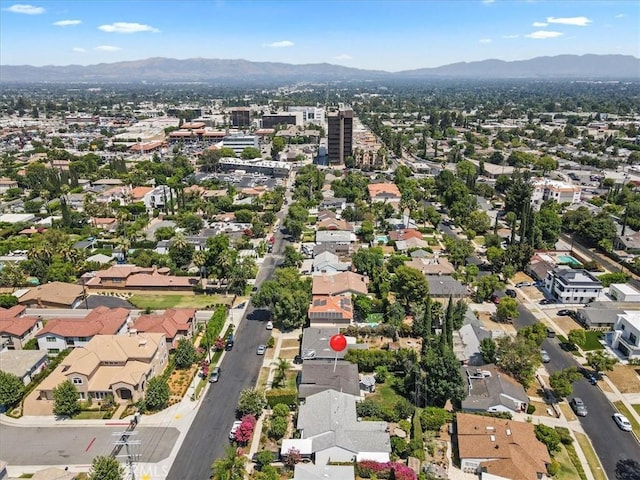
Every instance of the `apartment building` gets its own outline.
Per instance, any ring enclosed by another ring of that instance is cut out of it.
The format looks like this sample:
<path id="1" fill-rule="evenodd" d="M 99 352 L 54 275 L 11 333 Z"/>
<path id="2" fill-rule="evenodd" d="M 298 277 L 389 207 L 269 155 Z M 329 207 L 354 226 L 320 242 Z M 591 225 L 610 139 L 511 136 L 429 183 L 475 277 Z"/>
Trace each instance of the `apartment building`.
<path id="1" fill-rule="evenodd" d="M 328 160 L 330 164 L 344 164 L 344 159 L 352 155 L 353 141 L 353 110 L 341 107 L 337 112 L 333 112 L 328 115 Z"/>
<path id="2" fill-rule="evenodd" d="M 580 202 L 581 190 L 580 186 L 558 181 L 538 177 L 531 180 L 532 189 L 531 204 L 535 210 L 539 210 L 543 202 L 547 200 L 554 200 L 559 204 L 567 203 L 570 204 L 575 204 Z"/>
<path id="3" fill-rule="evenodd" d="M 544 280 L 546 290 L 556 299 L 562 303 L 588 303 L 597 300 L 603 292 L 603 284 L 594 276 L 586 270 L 573 269 L 565 266 L 560 266 L 548 272 Z"/>

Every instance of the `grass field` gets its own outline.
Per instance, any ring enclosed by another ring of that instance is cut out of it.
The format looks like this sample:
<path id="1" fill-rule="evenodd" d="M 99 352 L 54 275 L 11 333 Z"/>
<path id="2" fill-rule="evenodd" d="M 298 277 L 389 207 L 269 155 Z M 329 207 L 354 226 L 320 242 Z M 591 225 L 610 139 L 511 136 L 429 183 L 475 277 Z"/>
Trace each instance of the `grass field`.
<path id="1" fill-rule="evenodd" d="M 637 413 L 640 414 L 640 404 L 636 404 L 632 405 L 632 406 Z"/>
<path id="2" fill-rule="evenodd" d="M 151 295 L 137 294 L 132 296 L 129 300 L 131 304 L 140 309 L 164 310 L 168 308 L 191 308 L 204 309 L 210 306 L 218 304 L 230 304 L 232 297 L 225 297 L 218 295 Z"/>
<path id="3" fill-rule="evenodd" d="M 604 347 L 600 342 L 600 338 L 601 334 L 598 332 L 589 330 L 585 332 L 586 334 L 586 340 L 585 344 L 582 348 L 583 350 L 588 351 L 603 349 Z"/>
<path id="4" fill-rule="evenodd" d="M 598 458 L 587 436 L 584 434 L 578 432 L 574 432 L 578 442 L 587 460 L 589 468 L 594 476 L 595 480 L 607 480 L 607 476 L 602 469 Z"/>
<path id="5" fill-rule="evenodd" d="M 557 474 L 554 478 L 557 480 L 580 480 L 580 477 L 571 460 L 563 444 L 560 451 L 555 453 L 553 457 L 560 465 L 559 470 Z"/>
<path id="6" fill-rule="evenodd" d="M 376 384 L 376 393 L 369 397 L 369 398 L 377 403 L 388 406 L 393 405 L 402 397 L 392 388 L 393 377 L 390 375 L 383 384 Z"/>

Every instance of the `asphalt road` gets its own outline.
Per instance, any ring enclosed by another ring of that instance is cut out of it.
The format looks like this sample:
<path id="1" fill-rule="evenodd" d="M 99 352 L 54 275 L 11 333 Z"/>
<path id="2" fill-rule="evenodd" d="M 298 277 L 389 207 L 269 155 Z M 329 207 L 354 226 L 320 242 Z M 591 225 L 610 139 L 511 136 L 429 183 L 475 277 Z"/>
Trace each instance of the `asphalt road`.
<path id="1" fill-rule="evenodd" d="M 211 467 L 215 459 L 225 456 L 225 449 L 230 446 L 228 435 L 233 422 L 236 418 L 235 409 L 240 392 L 244 389 L 255 386 L 264 357 L 256 354 L 257 345 L 266 344 L 271 332 L 265 329 L 268 312 L 254 309 L 250 303 L 235 333 L 235 343 L 233 349 L 225 354 L 221 367 L 222 373 L 218 382 L 210 385 L 196 416 L 182 444 L 175 460 L 167 476 L 167 480 L 208 480 L 211 476 Z M 273 253 L 266 256 L 256 281 L 257 286 L 272 276 L 286 243 L 281 232 L 276 229 Z M 287 207 L 276 216 L 282 220 L 286 214 Z"/>
<path id="2" fill-rule="evenodd" d="M 578 417 L 583 428 L 589 437 L 609 479 L 615 479 L 615 468 L 618 461 L 624 459 L 632 459 L 640 462 L 640 445 L 630 433 L 620 430 L 614 422 L 612 416 L 616 411 L 599 388 L 590 384 L 585 378 L 574 383 L 574 393 L 569 399 L 575 396 L 580 397 L 587 407 L 588 413 L 587 417 Z M 573 355 L 561 349 L 558 339 L 548 339 L 544 341 L 542 348 L 547 351 L 552 360 L 545 365 L 549 373 L 573 366 L 579 366 Z M 518 304 L 519 318 L 513 322 L 517 329 L 534 323 L 538 320 L 522 304 Z"/>
<path id="3" fill-rule="evenodd" d="M 16 427 L 2 425 L 0 440 L 0 456 L 12 465 L 90 465 L 94 457 L 101 455 L 108 455 L 114 447 L 114 442 L 119 439 L 112 434 L 124 431 L 124 427 L 28 427 Z M 168 457 L 178 437 L 178 430 L 174 428 L 141 427 L 136 429 L 136 433 L 132 440 L 140 441 L 140 446 L 133 446 L 133 453 L 139 453 L 139 462 L 152 463 L 158 462 Z"/>

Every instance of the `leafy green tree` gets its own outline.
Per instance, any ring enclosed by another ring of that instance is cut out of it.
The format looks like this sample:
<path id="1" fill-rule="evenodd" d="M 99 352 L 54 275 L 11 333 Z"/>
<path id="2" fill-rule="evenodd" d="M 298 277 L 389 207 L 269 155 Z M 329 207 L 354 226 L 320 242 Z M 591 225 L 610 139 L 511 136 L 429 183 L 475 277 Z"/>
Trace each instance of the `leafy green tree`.
<path id="1" fill-rule="evenodd" d="M 482 234 L 488 231 L 491 227 L 491 219 L 487 213 L 481 210 L 475 210 L 469 214 L 469 216 L 466 221 L 467 228 L 472 230 L 479 234 Z"/>
<path id="2" fill-rule="evenodd" d="M 273 138 L 272 143 L 271 153 L 272 157 L 276 157 L 279 153 L 283 151 L 286 146 L 286 140 L 281 136 L 277 136 Z"/>
<path id="3" fill-rule="evenodd" d="M 295 267 L 276 269 L 273 280 L 265 281 L 258 292 L 252 298 L 252 304 L 259 308 L 268 308 L 273 314 L 275 319 L 281 323 L 284 328 L 296 328 L 306 324 L 308 307 L 311 300 L 311 282 L 309 278 L 302 279 L 299 272 Z"/>
<path id="4" fill-rule="evenodd" d="M 497 346 L 495 341 L 491 338 L 487 337 L 482 339 L 480 343 L 479 349 L 481 354 L 482 354 L 483 358 L 486 363 L 496 363 L 497 355 Z"/>
<path id="5" fill-rule="evenodd" d="M 599 372 L 604 372 L 613 370 L 617 363 L 617 359 L 608 355 L 604 350 L 596 350 L 594 351 L 590 351 L 586 353 L 586 357 L 587 363 L 594 371 Z"/>
<path id="6" fill-rule="evenodd" d="M 452 415 L 448 411 L 443 408 L 433 407 L 426 407 L 422 412 L 420 416 L 421 427 L 426 430 L 438 432 L 448 421 L 451 421 Z"/>
<path id="7" fill-rule="evenodd" d="M 460 239 L 454 239 L 451 237 L 445 237 L 445 245 L 447 249 L 449 261 L 457 268 L 459 266 L 464 264 L 467 258 L 473 254 L 474 250 L 472 244 L 468 240 Z"/>
<path id="8" fill-rule="evenodd" d="M 160 227 L 155 230 L 154 235 L 156 241 L 168 240 L 172 238 L 175 234 L 175 229 L 172 227 L 164 226 L 166 227 Z"/>
<path id="9" fill-rule="evenodd" d="M 17 297 L 13 295 L 9 294 L 3 294 L 5 295 L 0 295 L 0 307 L 3 308 L 7 308 L 7 309 L 17 305 L 18 301 Z"/>
<path id="10" fill-rule="evenodd" d="M 267 404 L 266 398 L 264 392 L 258 389 L 250 388 L 241 391 L 236 409 L 238 416 L 242 417 L 246 415 L 252 415 L 257 418 L 258 418 L 266 406 Z"/>
<path id="11" fill-rule="evenodd" d="M 66 380 L 53 389 L 54 404 L 53 411 L 55 415 L 71 417 L 77 414 L 80 410 L 79 400 L 80 396 L 78 391 L 74 384 L 69 380 Z"/>
<path id="12" fill-rule="evenodd" d="M 262 450 L 256 454 L 256 466 L 259 471 L 262 471 L 264 467 L 269 465 L 275 461 L 275 457 L 274 453 L 268 450 Z"/>
<path id="13" fill-rule="evenodd" d="M 21 399 L 24 392 L 24 384 L 20 378 L 13 374 L 0 370 L 0 406 L 9 407 L 15 404 Z"/>
<path id="14" fill-rule="evenodd" d="M 118 462 L 118 460 L 110 456 L 98 456 L 93 459 L 88 476 L 88 480 L 123 480 L 125 473 L 124 467 Z"/>
<path id="15" fill-rule="evenodd" d="M 364 220 L 361 225 L 359 232 L 362 242 L 368 243 L 373 241 L 375 231 L 373 222 L 370 220 Z"/>
<path id="16" fill-rule="evenodd" d="M 508 297 L 503 297 L 500 302 L 497 306 L 496 311 L 496 316 L 498 320 L 502 322 L 507 321 L 518 318 L 519 314 L 517 307 L 518 307 L 518 303 L 515 299 Z"/>
<path id="17" fill-rule="evenodd" d="M 496 364 L 507 373 L 511 375 L 526 388 L 530 385 L 534 378 L 535 370 L 541 362 L 539 348 L 535 343 L 521 336 L 517 336 L 513 338 L 506 336 L 498 339 L 497 344 L 497 360 Z"/>
<path id="18" fill-rule="evenodd" d="M 195 247 L 187 241 L 183 234 L 177 234 L 171 243 L 168 250 L 169 256 L 178 267 L 181 268 L 188 266 L 192 260 L 195 252 Z"/>
<path id="19" fill-rule="evenodd" d="M 214 462 L 212 466 L 212 480 L 244 480 L 246 473 L 246 464 L 248 460 L 246 456 L 241 454 L 237 449 L 232 446 L 230 446 L 225 449 L 225 455 Z"/>
<path id="20" fill-rule="evenodd" d="M 465 396 L 465 392 L 462 378 L 460 370 L 460 364 L 452 350 L 446 346 L 429 350 L 422 360 L 422 369 L 428 373 L 425 378 L 425 384 L 426 404 L 432 406 L 443 407 L 449 399 L 454 403 L 461 401 Z"/>
<path id="21" fill-rule="evenodd" d="M 539 322 L 533 324 L 522 328 L 517 332 L 517 336 L 522 338 L 532 343 L 539 348 L 541 347 L 543 343 L 547 336 L 547 328 L 544 323 Z"/>
<path id="22" fill-rule="evenodd" d="M 304 259 L 303 255 L 299 252 L 291 245 L 286 245 L 283 254 L 284 259 L 280 266 L 284 268 L 289 267 L 293 267 L 298 268 L 301 266 Z"/>
<path id="23" fill-rule="evenodd" d="M 423 302 L 429 292 L 429 287 L 427 279 L 423 273 L 416 269 L 402 265 L 395 270 L 395 274 L 392 281 L 392 287 L 396 293 L 396 298 L 404 304 L 407 309 L 410 303 Z"/>
<path id="24" fill-rule="evenodd" d="M 262 157 L 261 152 L 258 148 L 252 147 L 246 147 L 242 150 L 241 154 L 241 158 L 245 160 L 251 160 L 255 159 L 260 158 Z"/>
<path id="25" fill-rule="evenodd" d="M 372 275 L 373 272 L 381 268 L 384 264 L 384 251 L 379 247 L 374 247 L 372 248 L 361 248 L 353 255 L 352 260 L 353 265 L 357 272 L 363 274 Z"/>
<path id="26" fill-rule="evenodd" d="M 568 334 L 568 338 L 569 342 L 575 345 L 582 347 L 586 344 L 586 332 L 582 329 L 572 329 Z"/>
<path id="27" fill-rule="evenodd" d="M 181 369 L 186 369 L 193 365 L 197 359 L 198 355 L 196 350 L 194 346 L 189 339 L 185 338 L 181 338 L 178 342 L 176 349 L 174 360 L 176 368 Z"/>
<path id="28" fill-rule="evenodd" d="M 203 222 L 202 218 L 195 214 L 189 213 L 180 216 L 177 220 L 177 224 L 179 227 L 184 229 L 187 234 L 192 235 L 197 235 L 203 227 Z"/>
<path id="29" fill-rule="evenodd" d="M 535 436 L 538 440 L 546 445 L 550 453 L 557 452 L 560 448 L 560 437 L 556 430 L 552 427 L 547 426 L 543 424 L 539 424 L 534 427 Z"/>
<path id="30" fill-rule="evenodd" d="M 551 387 L 558 397 L 568 397 L 573 391 L 573 383 L 581 378 L 582 376 L 578 371 L 576 367 L 571 367 L 551 373 L 549 380 Z"/>
<path id="31" fill-rule="evenodd" d="M 148 381 L 145 392 L 144 403 L 145 409 L 149 411 L 158 411 L 163 409 L 168 405 L 170 394 L 169 386 L 166 380 L 161 377 L 154 377 Z"/>
<path id="32" fill-rule="evenodd" d="M 496 274 L 482 276 L 475 281 L 476 291 L 476 299 L 480 302 L 488 300 L 496 290 L 500 290 L 504 285 Z"/>

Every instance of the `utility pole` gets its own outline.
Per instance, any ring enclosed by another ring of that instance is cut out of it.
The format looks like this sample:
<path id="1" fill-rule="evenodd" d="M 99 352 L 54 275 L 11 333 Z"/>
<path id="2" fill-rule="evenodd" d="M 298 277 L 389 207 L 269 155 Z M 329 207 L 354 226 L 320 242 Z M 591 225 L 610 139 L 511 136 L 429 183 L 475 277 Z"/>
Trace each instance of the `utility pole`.
<path id="1" fill-rule="evenodd" d="M 138 460 L 140 456 L 139 452 L 140 440 L 130 440 L 130 437 L 137 435 L 137 431 L 126 430 L 128 431 L 113 433 L 113 436 L 117 436 L 118 440 L 114 443 L 116 452 L 120 451 L 123 445 L 126 449 L 126 454 L 122 455 L 116 453 L 115 458 L 121 457 L 125 457 L 127 466 L 129 469 L 130 480 L 135 480 L 134 462 Z M 133 454 L 131 448 L 133 446 L 138 446 L 138 452 Z"/>

